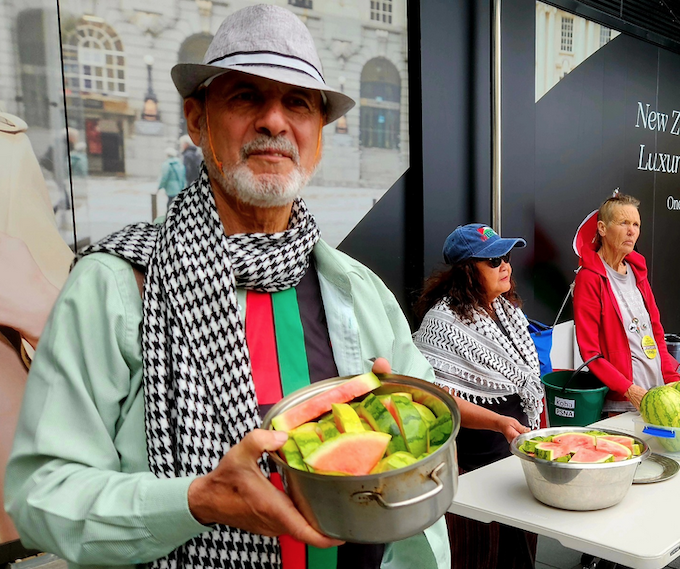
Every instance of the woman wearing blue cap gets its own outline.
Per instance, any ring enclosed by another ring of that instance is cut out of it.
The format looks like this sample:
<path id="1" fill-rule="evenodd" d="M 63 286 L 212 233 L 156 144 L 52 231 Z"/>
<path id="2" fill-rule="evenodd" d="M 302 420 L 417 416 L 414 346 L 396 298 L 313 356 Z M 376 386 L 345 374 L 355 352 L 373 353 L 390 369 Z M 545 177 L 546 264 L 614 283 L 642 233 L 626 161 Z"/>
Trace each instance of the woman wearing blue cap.
<path id="1" fill-rule="evenodd" d="M 462 471 L 470 471 L 511 455 L 508 442 L 519 434 L 538 427 L 543 394 L 540 382 L 539 362 L 515 288 L 509 254 L 513 248 L 527 246 L 522 238 L 502 238 L 489 227 L 478 223 L 457 227 L 446 240 L 442 251 L 446 266 L 432 274 L 425 282 L 423 291 L 415 306 L 416 314 L 424 319 L 414 337 L 415 343 L 434 368 L 437 384 L 456 396 L 461 411 L 462 425 L 457 440 L 459 466 Z M 452 567 L 514 567 L 533 566 L 536 538 L 519 530 L 497 524 L 486 524 L 447 514 L 452 543 Z"/>

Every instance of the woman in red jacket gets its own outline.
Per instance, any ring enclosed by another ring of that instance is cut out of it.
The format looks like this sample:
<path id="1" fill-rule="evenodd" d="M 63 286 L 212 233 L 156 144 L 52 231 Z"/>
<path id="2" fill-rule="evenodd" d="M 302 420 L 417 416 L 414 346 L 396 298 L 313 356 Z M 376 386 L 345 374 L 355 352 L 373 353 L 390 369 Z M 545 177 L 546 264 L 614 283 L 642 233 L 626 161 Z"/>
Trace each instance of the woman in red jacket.
<path id="1" fill-rule="evenodd" d="M 583 224 L 577 237 L 582 243 L 579 252 L 582 265 L 576 277 L 574 296 L 574 313 L 577 339 L 581 355 L 584 361 L 599 353 L 604 357 L 589 363 L 589 369 L 610 389 L 603 410 L 616 413 L 639 408 L 642 397 L 652 387 L 679 380 L 678 363 L 668 352 L 657 306 L 647 276 L 645 257 L 633 250 L 640 233 L 639 200 L 630 196 L 617 194 L 602 204 L 597 214 L 597 225 L 595 230 L 594 218 Z"/>

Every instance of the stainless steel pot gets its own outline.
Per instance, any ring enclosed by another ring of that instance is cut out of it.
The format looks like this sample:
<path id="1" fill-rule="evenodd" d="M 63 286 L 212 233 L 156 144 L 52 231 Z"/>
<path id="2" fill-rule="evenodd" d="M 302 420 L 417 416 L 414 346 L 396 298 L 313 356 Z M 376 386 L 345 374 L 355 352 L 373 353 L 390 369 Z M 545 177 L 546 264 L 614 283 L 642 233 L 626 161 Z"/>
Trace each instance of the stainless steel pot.
<path id="1" fill-rule="evenodd" d="M 391 374 L 379 375 L 383 385 L 375 394 L 409 391 L 430 396 L 449 410 L 453 420 L 452 436 L 434 453 L 410 466 L 398 470 L 362 476 L 332 476 L 300 471 L 289 467 L 275 452 L 270 455 L 283 479 L 286 490 L 300 511 L 314 528 L 331 537 L 357 543 L 388 543 L 412 536 L 433 524 L 448 510 L 458 485 L 458 471 L 455 440 L 460 424 L 460 412 L 453 398 L 443 390 L 428 382 L 414 378 Z M 270 428 L 272 418 L 301 402 L 350 378 L 334 378 L 315 383 L 286 397 L 270 409 L 264 419 L 262 428 Z"/>
<path id="2" fill-rule="evenodd" d="M 638 465 L 650 455 L 651 451 L 645 442 L 631 434 L 609 429 L 602 429 L 609 434 L 632 437 L 643 449 L 641 455 L 620 462 L 588 464 L 573 464 L 542 460 L 527 455 L 518 449 L 524 441 L 539 436 L 547 436 L 570 432 L 587 432 L 597 429 L 585 427 L 553 427 L 536 430 L 520 435 L 513 440 L 510 447 L 512 453 L 520 458 L 527 484 L 534 497 L 548 505 L 567 510 L 596 510 L 609 507 L 618 503 L 624 498 L 631 486 Z"/>

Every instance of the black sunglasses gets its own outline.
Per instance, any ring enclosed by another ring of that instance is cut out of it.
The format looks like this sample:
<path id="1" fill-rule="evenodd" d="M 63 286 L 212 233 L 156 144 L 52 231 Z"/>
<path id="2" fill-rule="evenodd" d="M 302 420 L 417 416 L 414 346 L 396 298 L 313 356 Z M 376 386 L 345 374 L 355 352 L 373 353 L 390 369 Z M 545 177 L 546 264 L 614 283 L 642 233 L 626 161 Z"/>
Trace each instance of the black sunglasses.
<path id="1" fill-rule="evenodd" d="M 491 268 L 498 268 L 502 262 L 509 263 L 511 255 L 509 251 L 508 253 L 500 257 L 498 257 L 487 259 L 487 262 Z"/>

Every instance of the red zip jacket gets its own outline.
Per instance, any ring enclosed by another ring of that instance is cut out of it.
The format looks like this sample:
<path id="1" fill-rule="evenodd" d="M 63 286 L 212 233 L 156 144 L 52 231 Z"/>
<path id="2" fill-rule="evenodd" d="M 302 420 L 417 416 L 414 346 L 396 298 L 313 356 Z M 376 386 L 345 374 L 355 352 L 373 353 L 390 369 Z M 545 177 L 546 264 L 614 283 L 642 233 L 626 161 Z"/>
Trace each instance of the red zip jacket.
<path id="1" fill-rule="evenodd" d="M 632 360 L 631 351 L 619 307 L 602 262 L 591 244 L 581 247 L 581 267 L 576 276 L 574 294 L 574 316 L 577 340 L 581 356 L 584 361 L 597 354 L 605 356 L 589 364 L 589 368 L 610 390 L 607 397 L 614 400 L 626 400 L 624 394 L 633 383 Z M 632 269 L 639 289 L 650 316 L 653 335 L 658 347 L 658 355 L 661 359 L 661 367 L 664 383 L 680 381 L 680 375 L 677 371 L 678 363 L 668 352 L 658 309 L 647 276 L 646 261 L 642 255 L 634 251 L 625 256 L 625 260 Z"/>

